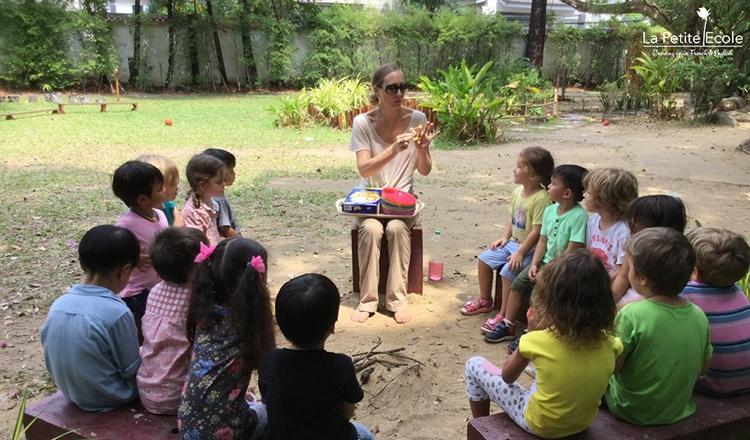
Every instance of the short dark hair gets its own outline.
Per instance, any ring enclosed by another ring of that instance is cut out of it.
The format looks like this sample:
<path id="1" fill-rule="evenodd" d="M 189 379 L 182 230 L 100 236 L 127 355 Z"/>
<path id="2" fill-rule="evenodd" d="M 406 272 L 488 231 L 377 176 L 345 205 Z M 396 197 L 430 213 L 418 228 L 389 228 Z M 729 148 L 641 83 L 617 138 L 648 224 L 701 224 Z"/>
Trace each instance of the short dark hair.
<path id="1" fill-rule="evenodd" d="M 287 340 L 300 347 L 311 347 L 324 341 L 326 333 L 337 320 L 340 301 L 339 291 L 335 284 L 325 275 L 308 273 L 292 279 L 286 282 L 281 288 L 275 302 L 276 314 L 276 321 Z"/>
<path id="2" fill-rule="evenodd" d="M 634 235 L 626 242 L 625 251 L 630 257 L 630 263 L 634 271 L 638 275 L 646 278 L 648 286 L 658 295 L 675 296 L 681 293 L 691 276 L 696 260 L 695 253 L 687 238 L 681 233 L 673 229 L 664 227 L 654 227 L 642 230 Z"/>
<path id="3" fill-rule="evenodd" d="M 224 165 L 222 161 L 212 156 L 205 154 L 197 154 L 192 157 L 188 163 L 186 169 L 186 177 L 190 186 L 193 191 L 197 191 L 199 183 L 207 181 L 223 172 L 224 168 Z"/>
<path id="4" fill-rule="evenodd" d="M 674 229 L 681 233 L 684 233 L 687 221 L 685 205 L 679 198 L 667 195 L 648 195 L 639 197 L 631 202 L 626 211 L 625 217 L 632 232 L 636 232 L 635 227 L 639 230 L 652 227 L 666 227 Z"/>
<path id="5" fill-rule="evenodd" d="M 194 259 L 199 252 L 201 242 L 208 245 L 209 241 L 204 233 L 198 229 L 187 227 L 170 227 L 157 234 L 150 248 L 150 256 L 153 266 L 160 278 L 171 283 L 180 284 L 186 283 L 194 266 Z"/>
<path id="6" fill-rule="evenodd" d="M 152 164 L 136 160 L 132 160 L 124 163 L 115 170 L 112 181 L 112 189 L 115 196 L 122 200 L 129 207 L 133 207 L 140 195 L 151 197 L 154 184 L 163 184 L 164 179 L 160 170 Z"/>
<path id="7" fill-rule="evenodd" d="M 234 168 L 236 165 L 236 158 L 233 154 L 228 151 L 223 149 L 213 148 L 208 148 L 202 153 L 216 158 L 222 161 L 225 167 Z"/>
<path id="8" fill-rule="evenodd" d="M 570 189 L 572 191 L 575 201 L 579 202 L 583 200 L 583 194 L 584 190 L 583 183 L 583 179 L 588 172 L 586 168 L 577 165 L 565 164 L 555 167 L 552 173 L 552 177 L 557 177 L 566 189 Z"/>
<path id="9" fill-rule="evenodd" d="M 85 233 L 78 246 L 79 260 L 81 267 L 86 273 L 97 274 L 107 274 L 128 264 L 134 266 L 138 265 L 140 254 L 140 245 L 134 234 L 127 229 L 112 225 L 100 225 L 92 228 Z"/>

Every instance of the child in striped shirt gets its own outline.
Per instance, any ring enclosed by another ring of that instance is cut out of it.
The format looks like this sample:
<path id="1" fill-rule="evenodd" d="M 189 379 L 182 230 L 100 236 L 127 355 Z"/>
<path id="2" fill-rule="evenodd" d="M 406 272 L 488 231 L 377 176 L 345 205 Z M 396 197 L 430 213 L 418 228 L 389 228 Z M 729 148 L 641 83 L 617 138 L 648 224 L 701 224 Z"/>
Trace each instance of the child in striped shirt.
<path id="1" fill-rule="evenodd" d="M 691 280 L 682 292 L 682 296 L 700 307 L 706 314 L 710 327 L 710 341 L 713 347 L 713 355 L 707 373 L 700 377 L 695 389 L 705 394 L 716 396 L 725 396 L 743 394 L 750 392 L 750 301 L 735 283 L 747 274 L 750 263 L 750 248 L 743 237 L 725 229 L 702 227 L 689 231 L 686 235 L 696 254 L 695 269 Z"/>

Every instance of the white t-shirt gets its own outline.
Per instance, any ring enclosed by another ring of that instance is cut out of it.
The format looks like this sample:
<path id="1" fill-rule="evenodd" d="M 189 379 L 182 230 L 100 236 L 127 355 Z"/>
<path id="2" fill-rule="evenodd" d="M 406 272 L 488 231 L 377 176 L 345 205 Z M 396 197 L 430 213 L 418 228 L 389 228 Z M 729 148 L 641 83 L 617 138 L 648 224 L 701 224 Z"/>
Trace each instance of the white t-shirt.
<path id="1" fill-rule="evenodd" d="M 601 260 L 608 272 L 613 272 L 617 270 L 617 265 L 621 265 L 624 260 L 624 245 L 630 235 L 630 231 L 625 221 L 619 221 L 602 232 L 600 228 L 600 222 L 601 218 L 599 214 L 594 214 L 588 219 L 587 228 L 586 246 L 595 256 Z"/>
<path id="2" fill-rule="evenodd" d="M 413 194 L 413 175 L 416 168 L 417 156 L 416 145 L 411 141 L 408 147 L 399 153 L 392 159 L 375 175 L 369 178 L 363 178 L 360 185 L 366 187 L 393 187 Z M 367 113 L 363 113 L 354 118 L 350 146 L 350 151 L 354 152 L 369 149 L 373 157 L 377 156 L 390 146 L 378 134 L 373 123 Z M 408 128 L 426 124 L 427 119 L 423 112 L 412 110 Z"/>

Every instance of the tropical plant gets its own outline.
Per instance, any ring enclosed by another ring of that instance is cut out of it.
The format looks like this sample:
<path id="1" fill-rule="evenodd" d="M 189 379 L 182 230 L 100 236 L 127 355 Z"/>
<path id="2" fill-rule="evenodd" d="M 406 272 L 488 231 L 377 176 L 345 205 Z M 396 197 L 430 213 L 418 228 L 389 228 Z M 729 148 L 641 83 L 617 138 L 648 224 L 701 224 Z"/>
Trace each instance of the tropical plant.
<path id="1" fill-rule="evenodd" d="M 565 91 L 570 78 L 575 75 L 576 70 L 581 61 L 581 57 L 579 51 L 579 47 L 582 40 L 582 34 L 579 29 L 562 24 L 559 24 L 553 28 L 548 37 L 550 42 L 557 50 L 558 57 L 555 62 L 555 85 L 561 88 L 561 96 L 564 101 L 565 97 Z"/>
<path id="2" fill-rule="evenodd" d="M 501 88 L 500 93 L 506 98 L 506 113 L 513 115 L 524 115 L 541 116 L 545 113 L 544 106 L 540 105 L 553 98 L 553 90 L 552 85 L 549 80 L 543 78 L 538 70 L 531 68 L 512 75 L 509 83 Z"/>
<path id="3" fill-rule="evenodd" d="M 599 87 L 599 99 L 602 106 L 602 118 L 605 118 L 608 113 L 611 114 L 613 110 L 617 107 L 617 103 L 620 93 L 619 85 L 615 82 L 606 82 Z"/>
<path id="4" fill-rule="evenodd" d="M 685 88 L 690 91 L 690 98 L 695 111 L 694 119 L 705 118 L 715 110 L 721 99 L 727 96 L 735 91 L 735 80 L 739 77 L 739 73 L 733 63 L 729 60 L 713 56 L 697 57 L 691 59 L 685 58 L 677 66 L 677 76 L 683 79 Z"/>
<path id="5" fill-rule="evenodd" d="M 740 280 L 739 280 L 738 284 L 748 298 L 750 298 L 750 271 Z"/>
<path id="6" fill-rule="evenodd" d="M 658 119 L 668 119 L 673 116 L 673 112 L 676 103 L 673 98 L 679 84 L 679 78 L 675 73 L 676 65 L 680 61 L 681 57 L 651 57 L 644 52 L 635 60 L 639 63 L 631 67 L 643 80 L 643 86 L 648 97 L 650 105 L 651 114 Z"/>
<path id="7" fill-rule="evenodd" d="M 309 113 L 310 97 L 304 92 L 294 96 L 282 97 L 279 106 L 270 106 L 267 110 L 275 115 L 274 125 L 280 127 L 295 127 L 301 129 L 310 125 L 313 120 Z"/>
<path id="8" fill-rule="evenodd" d="M 369 86 L 356 79 L 342 78 L 340 79 L 321 79 L 313 89 L 304 89 L 297 95 L 293 97 L 285 97 L 281 99 L 281 103 L 278 107 L 272 106 L 266 109 L 276 115 L 275 126 L 293 126 L 302 128 L 314 121 L 326 124 L 339 115 L 353 109 L 361 108 L 367 105 L 369 101 L 368 96 Z"/>
<path id="9" fill-rule="evenodd" d="M 497 121 L 504 113 L 506 98 L 499 93 L 499 88 L 487 73 L 493 62 L 488 62 L 479 69 L 475 66 L 469 67 L 463 60 L 460 66 L 438 71 L 438 76 L 435 80 L 422 76 L 418 87 L 428 95 L 422 104 L 437 111 L 442 131 L 449 139 L 464 143 L 472 143 L 481 141 L 494 142 L 497 137 Z"/>

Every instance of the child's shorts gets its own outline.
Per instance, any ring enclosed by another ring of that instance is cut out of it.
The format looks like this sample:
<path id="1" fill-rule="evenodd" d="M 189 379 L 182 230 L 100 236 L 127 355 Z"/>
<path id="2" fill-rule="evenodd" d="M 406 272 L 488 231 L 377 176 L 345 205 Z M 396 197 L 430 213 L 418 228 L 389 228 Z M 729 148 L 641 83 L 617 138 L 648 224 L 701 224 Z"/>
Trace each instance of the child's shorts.
<path id="1" fill-rule="evenodd" d="M 509 240 L 504 247 L 486 250 L 480 254 L 479 259 L 492 269 L 496 270 L 502 266 L 500 273 L 501 276 L 509 280 L 513 280 L 519 272 L 512 272 L 507 264 L 506 264 L 512 254 L 517 251 L 520 245 L 517 241 Z M 533 256 L 534 250 L 533 247 L 522 260 L 522 267 L 528 266 Z"/>
<path id="2" fill-rule="evenodd" d="M 530 264 L 523 268 L 513 280 L 511 287 L 513 290 L 525 296 L 530 296 L 532 292 L 535 285 L 535 282 L 531 280 L 528 273 L 530 268 Z M 539 271 L 545 264 L 544 262 L 540 262 L 537 266 Z M 538 278 L 538 271 L 537 276 Z"/>

